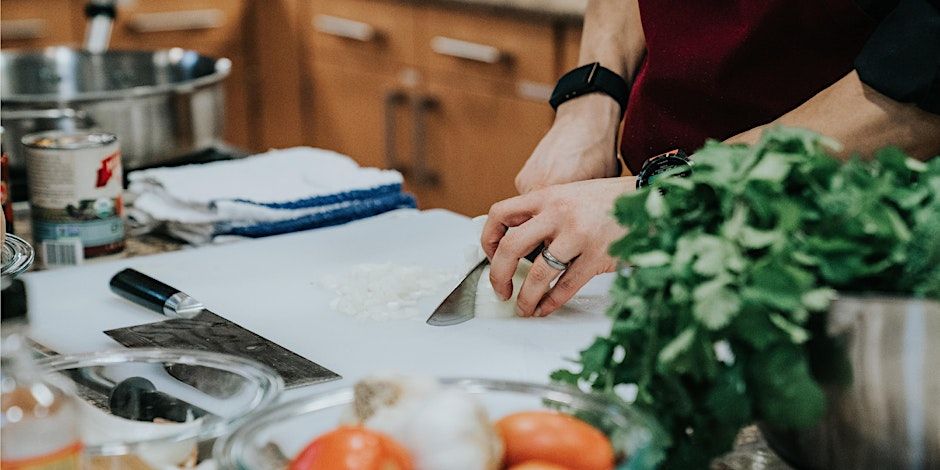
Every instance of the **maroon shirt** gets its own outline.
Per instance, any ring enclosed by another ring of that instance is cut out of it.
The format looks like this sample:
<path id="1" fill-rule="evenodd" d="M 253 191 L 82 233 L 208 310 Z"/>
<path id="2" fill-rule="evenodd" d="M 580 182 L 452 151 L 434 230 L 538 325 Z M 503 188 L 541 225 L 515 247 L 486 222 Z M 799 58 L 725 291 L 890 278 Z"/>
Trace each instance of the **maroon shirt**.
<path id="1" fill-rule="evenodd" d="M 647 55 L 634 80 L 624 122 L 621 152 L 629 168 L 635 174 L 647 158 L 677 147 L 691 152 L 701 147 L 707 138 L 724 139 L 777 118 L 801 104 L 851 71 L 855 60 L 875 25 L 852 0 L 688 0 L 680 2 L 657 0 L 639 0 L 641 19 L 647 44 Z"/>

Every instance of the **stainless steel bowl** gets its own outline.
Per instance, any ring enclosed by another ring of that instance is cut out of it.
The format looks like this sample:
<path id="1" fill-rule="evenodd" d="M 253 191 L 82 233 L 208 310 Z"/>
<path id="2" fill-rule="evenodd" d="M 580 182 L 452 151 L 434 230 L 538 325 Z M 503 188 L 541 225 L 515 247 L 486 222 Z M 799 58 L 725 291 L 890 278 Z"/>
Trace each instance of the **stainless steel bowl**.
<path id="1" fill-rule="evenodd" d="M 5 129 L 4 144 L 10 154 L 11 168 L 24 168 L 21 139 L 25 134 L 36 131 L 85 129 L 90 126 L 116 134 L 120 141 L 123 165 L 128 169 L 159 163 L 216 146 L 222 142 L 224 98 L 221 82 L 230 74 L 231 64 L 228 59 L 213 59 L 194 52 L 177 48 L 157 51 L 112 51 L 96 54 L 64 47 L 54 47 L 35 51 L 0 51 L 0 120 Z"/>
<path id="2" fill-rule="evenodd" d="M 894 469 L 920 470 L 940 468 L 940 334 L 940 302 L 896 297 L 873 296 L 869 297 L 844 297 L 835 302 L 830 310 L 826 328 L 835 348 L 826 348 L 824 362 L 830 365 L 817 373 L 830 378 L 826 384 L 828 403 L 827 414 L 817 427 L 808 431 L 786 431 L 760 426 L 768 443 L 782 457 L 798 468 L 839 470 Z"/>

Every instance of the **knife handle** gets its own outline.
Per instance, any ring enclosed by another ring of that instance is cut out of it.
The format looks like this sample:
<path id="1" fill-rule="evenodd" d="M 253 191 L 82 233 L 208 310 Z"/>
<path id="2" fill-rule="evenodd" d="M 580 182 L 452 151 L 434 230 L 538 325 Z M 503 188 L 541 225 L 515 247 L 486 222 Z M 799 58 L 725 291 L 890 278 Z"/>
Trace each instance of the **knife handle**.
<path id="1" fill-rule="evenodd" d="M 133 269 L 127 268 L 114 275 L 109 283 L 111 290 L 117 295 L 155 312 L 174 318 L 193 318 L 204 309 L 203 304 L 190 296 L 173 287 Z"/>

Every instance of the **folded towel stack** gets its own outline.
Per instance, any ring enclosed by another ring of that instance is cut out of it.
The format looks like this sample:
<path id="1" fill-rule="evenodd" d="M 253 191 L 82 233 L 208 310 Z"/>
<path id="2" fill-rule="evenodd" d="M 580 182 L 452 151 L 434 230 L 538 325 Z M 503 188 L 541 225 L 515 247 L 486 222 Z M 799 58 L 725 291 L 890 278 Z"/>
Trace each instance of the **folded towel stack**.
<path id="1" fill-rule="evenodd" d="M 415 207 L 414 197 L 402 191 L 402 175 L 396 171 L 360 167 L 351 159 L 335 152 L 305 147 L 299 147 L 273 151 L 236 160 L 168 168 L 157 168 L 129 173 L 129 190 L 134 198 L 132 216 L 161 223 L 168 233 L 194 244 L 205 244 L 221 236 L 259 237 L 336 225 L 386 212 L 394 209 Z"/>

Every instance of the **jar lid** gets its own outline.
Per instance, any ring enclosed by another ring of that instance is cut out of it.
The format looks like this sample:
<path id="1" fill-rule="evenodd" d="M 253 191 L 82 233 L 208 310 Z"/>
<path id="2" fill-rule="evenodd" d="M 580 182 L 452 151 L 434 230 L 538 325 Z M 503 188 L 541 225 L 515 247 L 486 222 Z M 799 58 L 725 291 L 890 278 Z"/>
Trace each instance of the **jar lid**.
<path id="1" fill-rule="evenodd" d="M 76 131 L 60 131 L 54 130 L 29 134 L 25 136 L 21 139 L 21 143 L 27 147 L 39 149 L 72 150 L 100 147 L 111 144 L 117 141 L 117 137 L 113 134 L 102 132 Z"/>

